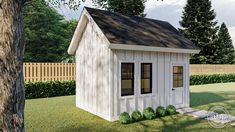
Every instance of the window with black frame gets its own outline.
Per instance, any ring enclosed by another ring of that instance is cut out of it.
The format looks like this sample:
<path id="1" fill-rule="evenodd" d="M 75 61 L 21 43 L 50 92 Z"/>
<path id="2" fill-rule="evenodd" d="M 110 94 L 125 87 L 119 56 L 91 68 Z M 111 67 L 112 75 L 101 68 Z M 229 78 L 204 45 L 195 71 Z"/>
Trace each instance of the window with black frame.
<path id="1" fill-rule="evenodd" d="M 121 96 L 134 95 L 134 63 L 122 63 L 121 66 Z"/>
<path id="2" fill-rule="evenodd" d="M 152 92 L 152 64 L 150 63 L 141 63 L 141 94 L 153 93 Z"/>
<path id="3" fill-rule="evenodd" d="M 173 88 L 176 88 L 183 87 L 183 73 L 184 75 L 183 70 L 183 66 L 173 66 Z"/>

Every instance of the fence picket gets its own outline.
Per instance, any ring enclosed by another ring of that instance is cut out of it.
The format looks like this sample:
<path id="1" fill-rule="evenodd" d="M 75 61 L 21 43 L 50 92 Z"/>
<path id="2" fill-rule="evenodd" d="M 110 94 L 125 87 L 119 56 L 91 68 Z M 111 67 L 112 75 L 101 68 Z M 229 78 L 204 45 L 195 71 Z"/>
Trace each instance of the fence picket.
<path id="1" fill-rule="evenodd" d="M 52 81 L 57 80 L 61 81 L 66 80 L 75 80 L 76 72 L 76 68 L 75 63 L 24 63 L 23 72 L 25 73 L 23 73 L 25 81 L 29 82 L 44 81 Z M 190 67 L 190 75 L 213 74 L 220 74 L 231 73 L 235 73 L 235 65 L 215 65 L 195 64 L 191 64 Z"/>
<path id="2" fill-rule="evenodd" d="M 190 75 L 195 75 L 210 74 L 222 74 L 235 73 L 235 65 L 227 65 L 217 64 L 213 65 L 207 64 L 191 64 L 190 67 Z"/>
<path id="3" fill-rule="evenodd" d="M 24 80 L 28 82 L 46 81 L 50 81 L 61 80 L 59 81 L 68 80 L 74 80 L 75 72 L 74 74 L 75 63 L 24 63 L 23 70 Z"/>

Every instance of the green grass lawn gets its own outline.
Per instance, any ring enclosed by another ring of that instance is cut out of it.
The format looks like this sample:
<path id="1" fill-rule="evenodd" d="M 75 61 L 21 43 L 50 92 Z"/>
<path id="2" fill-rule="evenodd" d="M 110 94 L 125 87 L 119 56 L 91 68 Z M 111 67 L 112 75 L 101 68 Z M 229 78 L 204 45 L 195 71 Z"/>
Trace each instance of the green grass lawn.
<path id="1" fill-rule="evenodd" d="M 66 96 L 60 97 L 41 99 L 26 100 L 25 117 L 25 121 L 26 131 L 31 132 L 53 132 L 57 131 L 74 132 L 87 131 L 85 132 L 94 131 L 103 131 L 113 132 L 118 131 L 122 132 L 155 131 L 164 131 L 169 132 L 174 131 L 211 131 L 215 132 L 226 131 L 234 131 L 234 127 L 228 126 L 222 129 L 217 129 L 210 127 L 206 120 L 199 119 L 192 117 L 179 114 L 180 115 L 168 116 L 163 118 L 152 120 L 143 121 L 126 125 L 122 125 L 118 122 L 109 122 L 87 112 L 75 107 L 75 96 Z M 202 109 L 206 110 L 212 106 L 221 105 L 227 108 L 231 115 L 235 115 L 235 83 L 228 83 L 224 84 L 218 84 L 195 86 L 190 86 L 191 94 L 191 107 Z"/>
<path id="2" fill-rule="evenodd" d="M 190 101 L 191 107 L 201 109 L 208 110 L 210 107 L 215 106 L 222 106 L 226 108 L 230 114 L 235 116 L 235 83 L 225 83 L 223 84 L 212 84 L 195 86 L 191 86 L 190 88 L 191 94 Z"/>

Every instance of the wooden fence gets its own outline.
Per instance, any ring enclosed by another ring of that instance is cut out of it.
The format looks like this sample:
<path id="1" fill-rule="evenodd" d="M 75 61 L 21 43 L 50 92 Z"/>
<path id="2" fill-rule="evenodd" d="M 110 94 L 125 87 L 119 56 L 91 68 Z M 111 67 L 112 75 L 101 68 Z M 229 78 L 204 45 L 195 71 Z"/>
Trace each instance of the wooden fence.
<path id="1" fill-rule="evenodd" d="M 25 81 L 33 82 L 42 81 L 51 81 L 58 80 L 60 81 L 65 80 L 75 80 L 75 75 L 76 71 L 75 64 L 71 63 L 24 63 L 24 70 L 23 68 L 24 73 L 24 77 Z"/>
<path id="2" fill-rule="evenodd" d="M 75 80 L 75 78 L 76 68 L 75 63 L 24 63 L 24 77 L 25 81 L 35 82 L 40 81 L 52 81 L 57 80 L 61 81 L 66 80 Z M 218 74 L 231 73 L 235 73 L 235 65 L 190 65 L 190 75 L 211 74 Z"/>
<path id="3" fill-rule="evenodd" d="M 190 67 L 190 75 L 195 75 L 210 74 L 222 74 L 235 73 L 235 65 L 205 65 L 195 64 L 191 64 Z"/>

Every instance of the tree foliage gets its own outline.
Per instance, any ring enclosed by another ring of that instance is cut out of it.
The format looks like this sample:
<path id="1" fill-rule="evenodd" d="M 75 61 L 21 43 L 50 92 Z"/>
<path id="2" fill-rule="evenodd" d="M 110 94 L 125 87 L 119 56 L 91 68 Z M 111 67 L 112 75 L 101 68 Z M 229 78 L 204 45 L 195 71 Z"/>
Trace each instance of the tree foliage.
<path id="1" fill-rule="evenodd" d="M 193 56 L 191 60 L 191 63 L 213 63 L 213 56 L 215 52 L 216 48 L 215 42 L 216 36 L 217 30 L 218 32 L 218 27 L 216 26 L 217 22 L 215 20 L 216 14 L 212 8 L 211 1 L 209 0 L 196 0 L 198 1 L 192 0 L 188 0 L 186 5 L 184 8 L 182 19 L 179 24 L 183 27 L 179 30 L 188 38 L 201 49 L 200 53 Z"/>
<path id="2" fill-rule="evenodd" d="M 128 15 L 143 16 L 145 16 L 144 12 L 145 6 L 145 4 L 146 0 L 93 0 L 94 4 L 99 7 L 103 8 L 107 10 L 120 13 Z"/>
<path id="3" fill-rule="evenodd" d="M 26 6 L 23 12 L 24 16 L 24 27 L 25 41 L 26 45 L 25 52 L 24 61 L 29 62 L 60 62 L 69 57 L 67 54 L 67 49 L 71 40 L 74 31 L 76 26 L 77 21 L 74 20 L 70 21 L 65 20 L 63 16 L 58 13 L 55 9 L 50 8 L 44 0 L 39 0 L 35 1 L 31 1 L 31 3 Z"/>
<path id="4" fill-rule="evenodd" d="M 61 60 L 64 62 L 75 62 L 75 60 L 74 56 L 69 55 L 67 52 L 67 50 L 68 48 L 74 33 L 77 25 L 78 23 L 78 21 L 74 19 L 72 20 L 67 21 L 69 20 L 67 20 L 63 21 L 62 26 L 62 27 L 64 30 L 63 38 L 64 37 L 65 39 L 63 40 L 65 40 L 63 44 L 61 45 L 64 47 L 64 51 L 62 57 L 61 55 Z"/>
<path id="5" fill-rule="evenodd" d="M 233 44 L 232 41 L 232 40 L 227 27 L 225 23 L 222 23 L 219 30 L 218 35 L 218 37 L 216 43 L 216 48 L 214 56 L 214 58 L 213 62 L 219 64 L 233 64 L 234 62 L 235 57 Z"/>
<path id="6" fill-rule="evenodd" d="M 80 5 L 81 5 L 82 2 L 85 2 L 85 0 L 48 0 L 46 1 L 49 6 L 56 8 L 60 8 L 62 4 L 63 5 L 67 5 L 71 10 L 78 10 Z"/>

